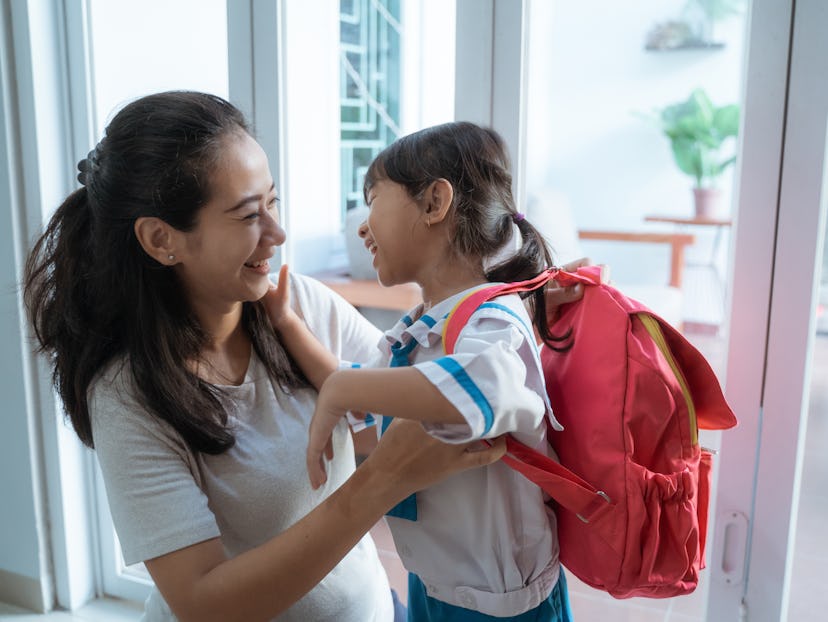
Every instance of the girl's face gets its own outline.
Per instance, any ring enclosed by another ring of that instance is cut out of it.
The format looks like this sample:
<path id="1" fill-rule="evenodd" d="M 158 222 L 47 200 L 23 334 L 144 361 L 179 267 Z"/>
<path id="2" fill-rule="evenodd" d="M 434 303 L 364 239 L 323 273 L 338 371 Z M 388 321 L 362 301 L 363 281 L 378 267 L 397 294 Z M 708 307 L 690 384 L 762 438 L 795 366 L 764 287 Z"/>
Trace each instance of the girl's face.
<path id="1" fill-rule="evenodd" d="M 369 215 L 366 222 L 359 229 L 359 235 L 363 238 L 366 248 L 373 254 L 373 265 L 377 272 L 380 283 L 386 286 L 409 282 L 418 281 L 418 275 L 424 267 L 423 258 L 427 256 L 427 228 L 420 205 L 410 196 L 404 186 L 389 180 L 380 180 L 373 185 L 368 194 Z"/>
<path id="2" fill-rule="evenodd" d="M 211 197 L 199 213 L 197 226 L 190 232 L 183 233 L 183 253 L 177 256 L 177 268 L 187 290 L 191 303 L 198 309 L 227 313 L 244 301 L 259 300 L 268 290 L 270 266 L 268 260 L 274 255 L 275 247 L 284 243 L 286 236 L 278 221 L 278 200 L 266 155 L 258 143 L 245 132 L 231 134 L 225 138 L 217 165 L 209 178 Z"/>

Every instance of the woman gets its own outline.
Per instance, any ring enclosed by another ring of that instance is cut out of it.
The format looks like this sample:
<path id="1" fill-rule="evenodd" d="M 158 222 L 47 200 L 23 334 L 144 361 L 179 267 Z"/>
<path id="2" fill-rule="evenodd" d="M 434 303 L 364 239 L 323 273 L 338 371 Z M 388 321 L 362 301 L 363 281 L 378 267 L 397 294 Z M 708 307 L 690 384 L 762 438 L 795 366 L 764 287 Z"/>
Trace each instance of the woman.
<path id="1" fill-rule="evenodd" d="M 335 457 L 328 486 L 312 491 L 304 468 L 307 431 L 316 395 L 283 348 L 268 323 L 261 299 L 268 290 L 271 256 L 286 236 L 277 219 L 277 196 L 265 153 L 251 136 L 241 112 L 219 97 L 194 92 L 170 92 L 144 97 L 126 106 L 112 119 L 101 142 L 79 165 L 81 186 L 58 208 L 27 260 L 24 297 L 41 350 L 49 355 L 55 383 L 78 437 L 97 452 L 115 525 L 127 563 L 144 562 L 157 587 L 146 604 L 146 620 L 217 620 L 385 621 L 394 619 L 390 590 L 368 530 L 394 503 L 451 472 L 492 462 L 503 453 L 502 445 L 475 453 L 429 440 L 416 424 L 395 426 L 355 472 L 351 436 L 343 425 L 335 431 Z M 291 303 L 325 345 L 344 358 L 357 360 L 376 344 L 378 332 L 342 300 L 311 279 L 295 277 Z"/>

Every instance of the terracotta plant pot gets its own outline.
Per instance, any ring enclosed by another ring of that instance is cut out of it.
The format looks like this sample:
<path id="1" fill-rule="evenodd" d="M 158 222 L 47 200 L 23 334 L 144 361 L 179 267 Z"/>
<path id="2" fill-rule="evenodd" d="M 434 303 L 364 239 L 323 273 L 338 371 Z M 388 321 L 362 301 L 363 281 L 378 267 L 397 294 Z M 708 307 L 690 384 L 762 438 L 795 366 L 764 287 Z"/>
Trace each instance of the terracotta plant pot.
<path id="1" fill-rule="evenodd" d="M 693 188 L 695 211 L 695 215 L 697 219 L 711 219 L 716 217 L 721 195 L 721 190 L 714 188 Z"/>

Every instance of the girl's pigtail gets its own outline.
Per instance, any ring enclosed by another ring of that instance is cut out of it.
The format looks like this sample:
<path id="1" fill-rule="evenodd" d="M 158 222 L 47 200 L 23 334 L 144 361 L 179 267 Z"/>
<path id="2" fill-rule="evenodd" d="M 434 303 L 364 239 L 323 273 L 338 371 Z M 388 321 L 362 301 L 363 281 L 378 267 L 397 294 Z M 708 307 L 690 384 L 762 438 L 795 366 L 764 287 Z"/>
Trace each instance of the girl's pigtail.
<path id="1" fill-rule="evenodd" d="M 509 215 L 510 223 L 514 222 L 521 236 L 522 245 L 511 257 L 504 262 L 493 267 L 486 275 L 487 280 L 494 282 L 513 282 L 531 279 L 554 264 L 552 254 L 544 237 L 522 214 Z M 548 322 L 545 292 L 547 288 L 543 287 L 522 295 L 524 298 L 531 297 L 530 302 L 534 324 L 542 340 L 551 348 L 557 350 L 566 350 L 569 346 L 559 346 L 563 342 L 569 341 L 571 330 L 562 336 L 552 335 Z"/>

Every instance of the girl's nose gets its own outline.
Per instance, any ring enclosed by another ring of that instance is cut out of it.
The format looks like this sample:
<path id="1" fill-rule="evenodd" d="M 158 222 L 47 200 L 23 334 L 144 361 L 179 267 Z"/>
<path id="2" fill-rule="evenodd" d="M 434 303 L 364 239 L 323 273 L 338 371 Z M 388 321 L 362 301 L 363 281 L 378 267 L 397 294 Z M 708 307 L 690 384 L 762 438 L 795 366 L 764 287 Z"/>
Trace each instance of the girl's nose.
<path id="1" fill-rule="evenodd" d="M 361 223 L 358 228 L 358 233 L 359 237 L 364 239 L 367 235 L 369 230 L 367 220 Z"/>

